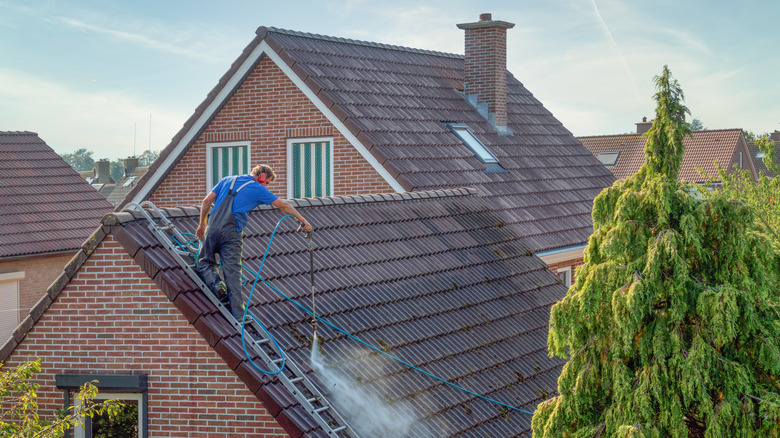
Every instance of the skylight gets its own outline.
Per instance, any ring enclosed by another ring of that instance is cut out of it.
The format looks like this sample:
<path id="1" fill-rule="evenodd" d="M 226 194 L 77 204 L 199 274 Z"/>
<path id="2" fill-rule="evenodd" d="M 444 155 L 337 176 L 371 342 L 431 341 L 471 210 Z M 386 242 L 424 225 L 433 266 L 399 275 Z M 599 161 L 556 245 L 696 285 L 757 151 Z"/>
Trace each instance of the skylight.
<path id="1" fill-rule="evenodd" d="M 598 154 L 597 159 L 602 162 L 603 165 L 607 167 L 613 166 L 615 165 L 620 154 L 620 152 L 602 152 Z"/>
<path id="2" fill-rule="evenodd" d="M 449 124 L 448 126 L 452 131 L 475 155 L 479 159 L 484 163 L 498 163 L 497 157 L 477 138 L 474 135 L 466 125 L 458 124 Z"/>
<path id="3" fill-rule="evenodd" d="M 136 176 L 132 176 L 128 178 L 127 179 L 122 186 L 124 188 L 128 188 L 133 186 L 133 183 L 136 178 Z"/>

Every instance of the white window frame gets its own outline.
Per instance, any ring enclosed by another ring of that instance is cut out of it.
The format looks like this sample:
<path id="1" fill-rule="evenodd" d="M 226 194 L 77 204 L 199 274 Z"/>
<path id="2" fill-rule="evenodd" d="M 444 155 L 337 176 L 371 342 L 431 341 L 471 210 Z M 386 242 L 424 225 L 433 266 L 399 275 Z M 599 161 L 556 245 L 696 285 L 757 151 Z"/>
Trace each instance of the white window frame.
<path id="1" fill-rule="evenodd" d="M 247 150 L 246 157 L 248 171 L 251 171 L 252 166 L 251 159 L 252 153 L 251 142 L 247 141 L 234 141 L 230 142 L 212 142 L 206 143 L 206 191 L 208 192 L 212 190 L 214 186 L 211 182 L 213 178 L 213 166 L 212 153 L 213 149 L 218 148 L 242 146 L 246 146 Z"/>
<path id="2" fill-rule="evenodd" d="M 499 161 L 495 154 L 475 136 L 473 132 L 464 124 L 453 123 L 447 125 L 454 134 L 460 139 L 463 144 L 467 146 L 478 159 L 484 163 L 499 163 Z"/>
<path id="3" fill-rule="evenodd" d="M 308 143 L 313 143 L 328 142 L 330 146 L 329 161 L 330 159 L 330 183 L 328 189 L 330 196 L 334 195 L 335 166 L 334 155 L 335 146 L 333 137 L 304 137 L 302 138 L 288 138 L 287 143 L 286 158 L 287 164 L 286 168 L 287 178 L 286 182 L 287 186 L 287 198 L 290 199 L 294 197 L 294 174 L 292 154 L 293 144 Z"/>
<path id="4" fill-rule="evenodd" d="M 10 321 L 13 326 L 9 325 L 10 329 L 6 337 L 6 333 L 0 333 L 0 343 L 3 343 L 12 336 L 14 331 L 18 326 L 21 321 L 19 316 L 21 303 L 20 290 L 20 283 L 25 277 L 25 271 L 15 271 L 17 272 L 3 273 L 0 274 L 0 283 L 5 285 L 10 284 L 14 286 L 15 292 L 15 297 L 11 297 L 11 301 L 15 303 L 14 308 L 4 308 L 0 309 L 0 317 L 2 317 L 4 321 Z"/>
<path id="5" fill-rule="evenodd" d="M 566 280 L 563 280 L 563 284 L 568 288 L 571 287 L 572 281 L 572 266 L 567 266 L 569 267 L 559 268 L 556 272 L 557 275 L 560 280 L 560 274 L 562 273 L 566 273 Z"/>
<path id="6" fill-rule="evenodd" d="M 94 400 L 119 400 L 123 401 L 132 400 L 137 402 L 138 406 L 138 425 L 139 437 L 143 436 L 144 415 L 146 411 L 146 406 L 144 406 L 144 394 L 140 392 L 105 392 L 99 391 Z M 75 434 L 75 438 L 86 438 L 86 432 L 83 425 L 79 424 L 74 428 Z M 77 399 L 75 401 L 75 405 L 77 409 L 81 407 L 81 401 Z"/>

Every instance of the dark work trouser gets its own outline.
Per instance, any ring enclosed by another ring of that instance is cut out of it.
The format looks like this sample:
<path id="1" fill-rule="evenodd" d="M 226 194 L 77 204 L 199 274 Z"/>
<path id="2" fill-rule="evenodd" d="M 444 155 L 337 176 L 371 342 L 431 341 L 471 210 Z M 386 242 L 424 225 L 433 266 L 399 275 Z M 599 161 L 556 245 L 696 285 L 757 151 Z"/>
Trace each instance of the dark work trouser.
<path id="1" fill-rule="evenodd" d="M 220 204 L 216 210 L 210 215 L 202 246 L 198 263 L 198 271 L 201 277 L 209 288 L 214 292 L 221 280 L 219 274 L 215 254 L 219 254 L 223 273 L 228 292 L 230 311 L 237 320 L 241 321 L 243 314 L 242 303 L 241 270 L 243 238 L 243 233 L 236 230 L 236 224 L 232 212 L 233 196 L 228 195 Z"/>

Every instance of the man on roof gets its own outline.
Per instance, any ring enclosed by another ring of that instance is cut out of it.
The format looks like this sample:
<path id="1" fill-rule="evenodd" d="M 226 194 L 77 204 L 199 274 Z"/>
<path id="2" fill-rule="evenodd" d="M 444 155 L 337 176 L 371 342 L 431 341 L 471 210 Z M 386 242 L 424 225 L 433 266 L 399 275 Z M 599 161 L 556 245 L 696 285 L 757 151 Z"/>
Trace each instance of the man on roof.
<path id="1" fill-rule="evenodd" d="M 206 284 L 218 297 L 227 293 L 230 311 L 239 322 L 243 315 L 241 285 L 241 261 L 243 241 L 243 231 L 248 219 L 248 212 L 260 204 L 273 205 L 286 214 L 293 215 L 301 224 L 301 230 L 308 233 L 312 231 L 312 227 L 298 211 L 286 201 L 277 197 L 265 187 L 276 179 L 276 174 L 270 166 L 258 165 L 251 170 L 250 174 L 224 177 L 202 201 L 199 226 L 196 232 L 197 238 L 202 241 L 197 270 Z M 219 254 L 225 281 L 220 280 L 215 254 Z"/>

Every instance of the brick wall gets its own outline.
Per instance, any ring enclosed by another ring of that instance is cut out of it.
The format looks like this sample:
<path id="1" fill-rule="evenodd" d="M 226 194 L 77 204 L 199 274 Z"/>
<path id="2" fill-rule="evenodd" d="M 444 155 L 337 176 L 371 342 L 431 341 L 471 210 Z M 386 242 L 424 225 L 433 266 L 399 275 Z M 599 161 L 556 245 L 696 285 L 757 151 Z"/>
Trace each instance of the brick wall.
<path id="1" fill-rule="evenodd" d="M 467 28 L 465 32 L 465 93 L 469 95 L 478 95 L 478 103 L 487 103 L 489 112 L 495 114 L 495 124 L 501 126 L 507 126 L 506 100 L 507 88 L 506 57 L 506 27 L 499 25 L 487 27 Z"/>
<path id="2" fill-rule="evenodd" d="M 61 274 L 64 266 L 72 257 L 74 253 L 68 253 L 49 256 L 38 256 L 10 261 L 4 262 L 0 262 L 0 274 L 24 271 L 26 277 L 19 282 L 19 321 L 23 320 L 32 308 L 44 294 L 53 281 Z"/>
<path id="3" fill-rule="evenodd" d="M 165 207 L 199 205 L 206 193 L 206 143 L 211 142 L 248 140 L 251 145 L 251 167 L 260 163 L 272 165 L 278 176 L 277 180 L 268 188 L 281 197 L 286 197 L 286 151 L 288 138 L 315 137 L 334 137 L 334 196 L 373 193 L 385 193 L 394 191 L 363 157 L 346 140 L 311 102 L 273 62 L 270 58 L 266 57 L 260 63 L 150 198 L 158 206 Z"/>
<path id="4" fill-rule="evenodd" d="M 563 268 L 570 267 L 571 269 L 571 284 L 573 285 L 576 280 L 576 269 L 584 264 L 583 258 L 577 258 L 577 259 L 561 261 L 562 262 L 548 264 L 548 266 L 552 272 L 557 274 L 558 270 Z"/>
<path id="5" fill-rule="evenodd" d="M 54 388 L 54 374 L 66 373 L 148 373 L 148 413 L 149 437 L 279 437 L 288 436 L 233 372 L 113 238 L 109 235 L 81 268 L 55 301 L 5 363 L 4 368 L 16 366 L 29 357 L 41 357 L 43 370 L 36 378 L 42 386 L 38 392 L 39 407 L 44 415 L 49 416 L 63 405 L 63 392 Z"/>

